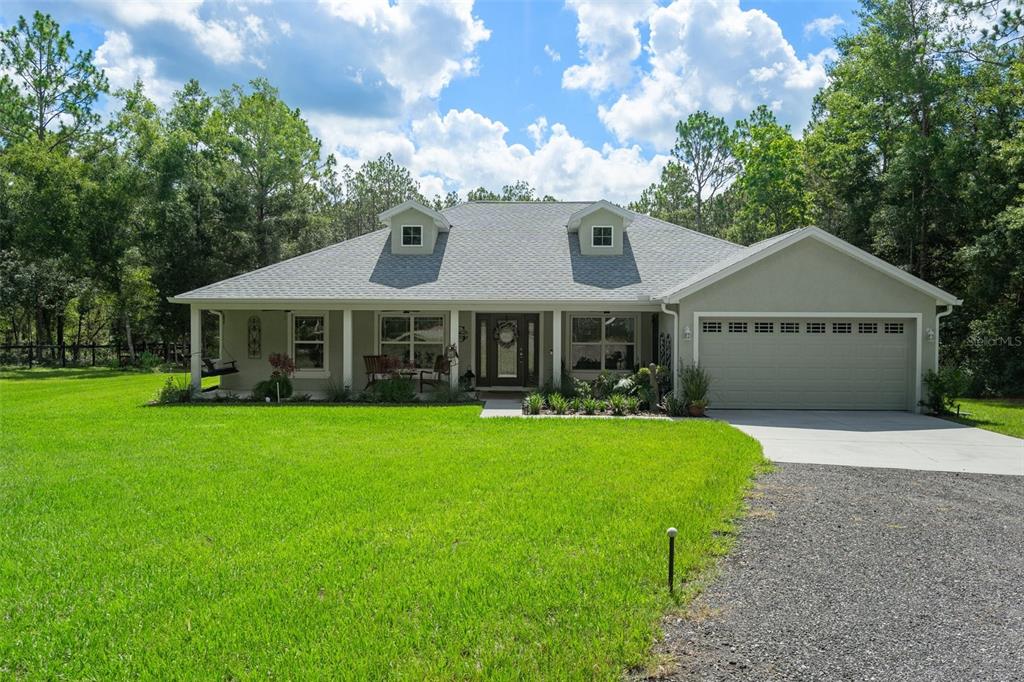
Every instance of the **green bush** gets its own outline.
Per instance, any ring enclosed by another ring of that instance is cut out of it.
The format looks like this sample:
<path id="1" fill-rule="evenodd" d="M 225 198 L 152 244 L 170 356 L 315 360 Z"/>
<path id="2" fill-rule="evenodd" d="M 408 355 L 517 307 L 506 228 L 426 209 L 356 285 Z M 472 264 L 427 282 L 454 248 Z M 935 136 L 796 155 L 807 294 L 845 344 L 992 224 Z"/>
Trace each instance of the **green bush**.
<path id="1" fill-rule="evenodd" d="M 579 398 L 582 400 L 593 397 L 593 390 L 591 384 L 588 382 L 574 377 L 571 378 L 573 387 L 573 397 Z"/>
<path id="2" fill-rule="evenodd" d="M 265 402 L 269 399 L 270 402 L 275 402 L 279 399 L 283 401 L 288 399 L 293 393 L 293 385 L 291 381 L 288 377 L 281 375 L 273 375 L 268 379 L 257 383 L 253 389 L 252 394 L 252 399 L 261 402 Z"/>
<path id="3" fill-rule="evenodd" d="M 625 396 L 625 403 L 626 411 L 630 414 L 636 414 L 640 411 L 641 407 L 640 400 L 637 396 Z"/>
<path id="4" fill-rule="evenodd" d="M 583 410 L 583 404 L 584 398 L 574 397 L 568 401 L 569 410 L 574 413 L 581 413 Z"/>
<path id="5" fill-rule="evenodd" d="M 612 414 L 618 416 L 622 416 L 628 413 L 627 400 L 627 396 L 620 393 L 612 393 L 608 401 Z"/>
<path id="6" fill-rule="evenodd" d="M 689 365 L 682 369 L 679 376 L 683 397 L 687 404 L 693 402 L 702 401 L 706 405 L 711 383 L 711 377 L 704 369 L 696 365 Z"/>
<path id="7" fill-rule="evenodd" d="M 369 394 L 369 401 L 383 403 L 410 403 L 416 401 L 416 388 L 414 379 L 402 377 L 391 377 L 373 383 L 365 393 Z"/>
<path id="8" fill-rule="evenodd" d="M 350 387 L 344 385 L 339 382 L 330 381 L 326 393 L 326 401 L 341 403 L 351 401 L 353 397 Z"/>
<path id="9" fill-rule="evenodd" d="M 570 401 L 562 395 L 558 393 L 553 393 L 548 398 L 548 403 L 551 409 L 555 414 L 562 415 L 566 414 L 570 408 Z"/>
<path id="10" fill-rule="evenodd" d="M 534 415 L 539 415 L 544 405 L 544 396 L 536 391 L 527 395 L 524 400 L 524 408 L 527 414 Z"/>
<path id="11" fill-rule="evenodd" d="M 623 376 L 604 369 L 592 383 L 592 396 L 599 399 L 603 399 L 607 398 L 616 392 L 617 386 Z"/>
<path id="12" fill-rule="evenodd" d="M 453 389 L 448 383 L 435 384 L 433 389 L 427 396 L 427 400 L 431 402 L 443 404 L 448 404 L 469 402 L 472 398 L 470 394 L 461 386 Z"/>
<path id="13" fill-rule="evenodd" d="M 666 395 L 664 402 L 664 407 L 666 412 L 669 416 L 676 417 L 686 416 L 687 410 L 686 412 L 687 403 L 685 399 L 677 398 L 674 394 L 670 393 Z"/>
<path id="14" fill-rule="evenodd" d="M 136 362 L 138 368 L 151 371 L 157 369 L 163 365 L 163 360 L 158 356 L 148 351 L 145 351 L 138 356 Z"/>
<path id="15" fill-rule="evenodd" d="M 968 386 L 968 379 L 960 369 L 952 367 L 941 367 L 938 372 L 930 370 L 926 373 L 924 380 L 928 393 L 927 399 L 921 403 L 926 406 L 935 414 L 945 414 L 955 411 L 955 400 L 964 393 Z"/>
<path id="16" fill-rule="evenodd" d="M 191 385 L 190 380 L 186 377 L 167 377 L 163 386 L 158 390 L 155 401 L 160 404 L 171 404 L 191 402 L 195 397 L 195 392 Z"/>
<path id="17" fill-rule="evenodd" d="M 582 409 L 585 414 L 591 415 L 604 410 L 604 402 L 595 398 L 591 397 L 582 400 Z"/>

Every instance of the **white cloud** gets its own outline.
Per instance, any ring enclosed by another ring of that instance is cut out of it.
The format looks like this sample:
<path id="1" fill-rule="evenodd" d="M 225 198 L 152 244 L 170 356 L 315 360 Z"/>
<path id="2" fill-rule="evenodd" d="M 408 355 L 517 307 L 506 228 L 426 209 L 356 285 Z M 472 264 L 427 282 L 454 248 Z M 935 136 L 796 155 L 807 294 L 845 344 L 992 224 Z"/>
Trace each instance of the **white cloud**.
<path id="1" fill-rule="evenodd" d="M 568 67 L 563 74 L 563 87 L 570 89 L 582 89 L 596 94 L 613 87 L 622 87 L 632 80 L 634 73 L 633 62 L 639 57 L 641 50 L 641 40 L 637 24 L 655 8 L 652 2 L 624 2 L 620 3 L 585 0 L 569 0 L 567 5 L 575 10 L 578 18 L 577 37 L 585 63 Z"/>
<path id="2" fill-rule="evenodd" d="M 279 29 L 284 36 L 288 37 L 292 36 L 293 32 L 292 26 L 289 21 L 283 20 L 279 20 L 278 25 Z"/>
<path id="3" fill-rule="evenodd" d="M 545 54 L 550 58 L 552 62 L 556 62 L 556 63 L 561 61 L 561 55 L 553 48 L 549 45 L 545 44 L 543 49 Z"/>
<path id="4" fill-rule="evenodd" d="M 635 199 L 644 188 L 657 179 L 668 157 L 658 156 L 646 159 L 638 146 L 591 148 L 570 134 L 562 123 L 550 124 L 542 117 L 528 128 L 536 146 L 533 150 L 506 140 L 507 127 L 470 109 L 453 110 L 442 116 L 435 112 L 416 119 L 404 127 L 396 119 L 385 125 L 323 114 L 310 114 L 311 125 L 329 150 L 337 151 L 342 161 L 356 165 L 389 152 L 421 181 L 423 192 L 429 196 L 453 189 L 462 193 L 481 185 L 495 190 L 517 179 L 526 179 L 541 195 L 549 194 L 565 200 L 606 198 L 623 203 Z"/>
<path id="5" fill-rule="evenodd" d="M 650 65 L 633 88 L 624 92 L 611 104 L 598 107 L 599 118 L 620 142 L 645 141 L 664 151 L 673 144 L 675 122 L 700 108 L 725 117 L 730 122 L 746 115 L 762 102 L 772 107 L 783 122 L 790 123 L 798 133 L 808 121 L 812 96 L 826 81 L 825 62 L 835 54 L 831 49 L 800 59 L 776 22 L 761 10 L 741 10 L 738 0 L 678 0 L 642 16 L 649 22 L 650 39 L 647 47 Z M 577 4 L 581 28 L 593 20 L 583 18 L 591 5 Z M 615 78 L 593 76 L 590 84 L 611 83 Z M 609 72 L 599 62 L 588 64 L 602 73 Z"/>
<path id="6" fill-rule="evenodd" d="M 200 51 L 220 65 L 241 62 L 245 56 L 244 30 L 231 21 L 208 20 L 199 18 L 199 10 L 204 0 L 179 0 L 175 2 L 160 2 L 156 0 L 134 0 L 130 2 L 111 2 L 109 6 L 115 17 L 129 27 L 137 27 L 156 22 L 167 22 L 190 34 Z"/>
<path id="7" fill-rule="evenodd" d="M 840 16 L 834 14 L 828 17 L 819 17 L 807 23 L 804 27 L 804 35 L 807 36 L 816 33 L 826 38 L 834 35 L 839 27 L 846 23 Z"/>
<path id="8" fill-rule="evenodd" d="M 477 61 L 473 55 L 477 43 L 489 39 L 490 31 L 472 13 L 472 0 L 455 0 L 434 4 L 409 2 L 392 5 L 386 0 L 367 0 L 363 2 L 350 2 L 346 0 L 321 0 L 321 5 L 334 17 L 356 25 L 372 34 L 377 51 L 374 58 L 387 81 L 400 89 L 406 103 L 414 102 L 425 97 L 434 98 L 457 76 L 474 73 Z"/>
<path id="9" fill-rule="evenodd" d="M 122 88 L 132 88 L 136 80 L 142 80 L 146 94 L 159 106 L 164 107 L 169 105 L 172 95 L 178 84 L 157 76 L 157 70 L 154 60 L 136 55 L 131 41 L 128 35 L 121 31 L 106 31 L 104 43 L 97 48 L 95 55 L 96 64 L 105 71 L 112 91 Z"/>

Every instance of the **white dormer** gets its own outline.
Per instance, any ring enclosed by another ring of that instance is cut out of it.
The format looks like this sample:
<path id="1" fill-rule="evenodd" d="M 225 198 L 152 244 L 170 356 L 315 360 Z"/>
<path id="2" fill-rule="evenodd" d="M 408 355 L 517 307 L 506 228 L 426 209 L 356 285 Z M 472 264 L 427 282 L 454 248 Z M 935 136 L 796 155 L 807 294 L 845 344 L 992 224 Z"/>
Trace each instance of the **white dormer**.
<path id="1" fill-rule="evenodd" d="M 567 224 L 568 233 L 578 233 L 581 253 L 585 255 L 622 255 L 624 235 L 634 217 L 633 213 L 604 200 L 586 206 L 573 214 Z"/>
<path id="2" fill-rule="evenodd" d="M 448 232 L 451 226 L 448 220 L 440 213 L 413 200 L 408 200 L 401 204 L 379 214 L 378 218 L 391 229 L 391 250 L 393 254 L 421 255 L 433 253 L 439 232 Z"/>

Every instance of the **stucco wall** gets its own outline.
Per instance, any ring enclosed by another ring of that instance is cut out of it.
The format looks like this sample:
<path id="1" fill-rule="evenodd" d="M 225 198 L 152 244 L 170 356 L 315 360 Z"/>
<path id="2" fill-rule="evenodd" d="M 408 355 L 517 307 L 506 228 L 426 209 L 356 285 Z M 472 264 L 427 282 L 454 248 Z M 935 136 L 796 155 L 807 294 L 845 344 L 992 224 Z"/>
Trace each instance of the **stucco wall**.
<path id="1" fill-rule="evenodd" d="M 844 313 L 901 313 L 922 315 L 922 330 L 935 329 L 937 308 L 935 299 L 829 246 L 810 238 L 770 256 L 683 299 L 679 305 L 681 329 L 691 327 L 691 340 L 680 335 L 680 354 L 684 362 L 693 362 L 693 338 L 699 331 L 693 327 L 694 312 L 818 312 L 839 317 Z M 935 343 L 922 333 L 921 374 L 935 366 Z M 909 376 L 909 395 L 915 396 L 917 377 Z M 916 340 L 917 329 L 912 319 L 906 318 L 910 332 Z M 916 355 L 916 341 L 910 349 L 910 367 L 914 366 Z"/>
<path id="2" fill-rule="evenodd" d="M 437 238 L 438 230 L 432 218 L 417 210 L 410 208 L 397 214 L 391 218 L 391 249 L 394 254 L 432 254 Z M 421 225 L 423 229 L 423 244 L 417 247 L 413 246 L 403 246 L 401 242 L 401 229 L 402 225 Z"/>
<path id="3" fill-rule="evenodd" d="M 623 219 L 608 209 L 601 208 L 582 218 L 579 228 L 579 236 L 581 253 L 589 256 L 612 255 L 621 255 L 623 251 Z M 612 247 L 594 247 L 592 239 L 593 228 L 595 225 L 612 226 L 613 242 Z"/>

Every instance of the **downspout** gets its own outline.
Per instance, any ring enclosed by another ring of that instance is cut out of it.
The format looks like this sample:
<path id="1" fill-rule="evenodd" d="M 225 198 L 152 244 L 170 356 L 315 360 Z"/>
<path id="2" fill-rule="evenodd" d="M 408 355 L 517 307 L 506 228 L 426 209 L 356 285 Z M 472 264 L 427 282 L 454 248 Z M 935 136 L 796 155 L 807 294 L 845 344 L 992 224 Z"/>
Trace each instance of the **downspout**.
<path id="1" fill-rule="evenodd" d="M 940 337 L 939 330 L 942 318 L 950 314 L 953 311 L 954 305 L 946 305 L 946 309 L 942 312 L 936 314 L 935 345 L 935 371 L 938 371 L 939 367 L 939 345 Z"/>
<path id="2" fill-rule="evenodd" d="M 677 312 L 669 309 L 665 302 L 661 302 L 661 308 L 662 312 L 673 317 L 674 319 L 672 339 L 673 355 L 673 364 L 678 365 L 681 361 L 679 354 L 679 316 Z M 676 378 L 679 367 L 673 366 L 672 370 L 673 374 L 672 379 L 672 386 L 673 394 L 677 399 L 679 396 L 679 383 Z"/>

